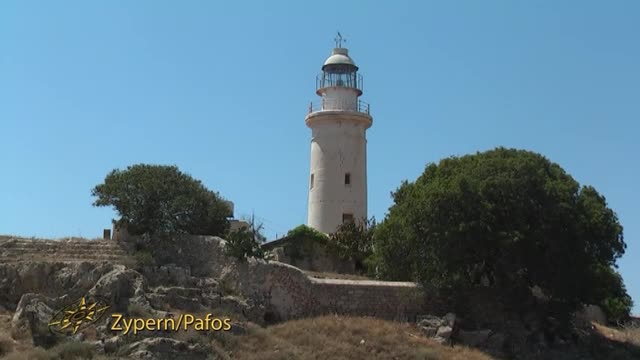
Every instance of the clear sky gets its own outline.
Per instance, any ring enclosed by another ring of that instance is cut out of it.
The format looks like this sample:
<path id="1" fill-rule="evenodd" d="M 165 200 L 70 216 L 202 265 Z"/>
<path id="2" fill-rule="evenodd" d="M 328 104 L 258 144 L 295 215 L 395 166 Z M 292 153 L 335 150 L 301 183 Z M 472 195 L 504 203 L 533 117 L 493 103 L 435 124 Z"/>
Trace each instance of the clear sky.
<path id="1" fill-rule="evenodd" d="M 637 185 L 640 174 L 640 2 L 634 1 L 413 1 L 287 1 L 4 1 L 0 2 L 0 230 L 0 234 L 47 237 L 77 236 L 99 237 L 115 215 L 111 209 L 93 207 L 90 191 L 110 170 L 137 163 L 174 164 L 236 203 L 236 216 L 255 214 L 271 239 L 306 221 L 310 139 L 304 120 L 310 101 L 315 99 L 315 77 L 334 44 L 337 29 L 348 39 L 346 44 L 364 76 L 364 100 L 370 103 L 375 125 L 368 131 L 369 214 L 381 220 L 391 204 L 390 193 L 405 179 L 414 180 L 429 162 L 501 146 L 538 151 L 561 165 L 581 183 L 596 186 L 623 222 L 628 249 L 619 266 L 632 296 L 640 304 L 640 192 Z"/>

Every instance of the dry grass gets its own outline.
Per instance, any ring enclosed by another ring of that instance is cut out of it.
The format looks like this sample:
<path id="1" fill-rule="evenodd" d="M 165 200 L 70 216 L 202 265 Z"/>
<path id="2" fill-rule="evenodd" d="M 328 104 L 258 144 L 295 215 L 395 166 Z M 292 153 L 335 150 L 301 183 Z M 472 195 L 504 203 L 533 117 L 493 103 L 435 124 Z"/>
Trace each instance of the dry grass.
<path id="1" fill-rule="evenodd" d="M 640 347 L 640 324 L 634 324 L 636 325 L 631 325 L 623 327 L 622 333 L 624 334 L 624 338 L 625 342 L 632 344 L 636 346 Z"/>
<path id="2" fill-rule="evenodd" d="M 605 326 L 595 323 L 593 323 L 595 330 L 607 339 L 622 343 L 627 343 L 636 346 L 640 347 L 640 324 L 632 324 L 618 328 L 614 328 Z"/>
<path id="3" fill-rule="evenodd" d="M 100 237 L 89 238 L 72 236 L 55 238 L 43 238 L 34 236 L 30 236 L 6 235 L 0 235 L 0 241 L 5 240 L 9 240 L 13 239 L 20 240 L 43 240 L 47 241 L 51 240 L 60 241 L 72 241 L 70 242 L 79 241 L 94 241 L 105 240 Z"/>
<path id="4" fill-rule="evenodd" d="M 0 334 L 0 357 L 1 357 L 8 354 L 13 351 L 14 347 L 14 340 L 10 337 L 5 334 Z"/>
<path id="5" fill-rule="evenodd" d="M 422 359 L 469 360 L 488 360 L 493 358 L 478 351 L 459 346 L 452 347 L 440 345 L 424 337 L 411 325 L 370 318 L 356 317 L 324 316 L 319 318 L 296 320 L 264 329 L 252 328 L 247 336 L 234 336 L 233 342 L 224 346 L 232 359 L 260 360 L 293 359 Z"/>

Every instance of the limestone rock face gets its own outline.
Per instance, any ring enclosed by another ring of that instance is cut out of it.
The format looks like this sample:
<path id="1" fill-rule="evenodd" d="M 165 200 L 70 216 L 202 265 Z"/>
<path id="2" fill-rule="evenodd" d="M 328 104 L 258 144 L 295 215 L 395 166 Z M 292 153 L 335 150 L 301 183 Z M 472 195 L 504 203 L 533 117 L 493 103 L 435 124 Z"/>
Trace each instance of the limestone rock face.
<path id="1" fill-rule="evenodd" d="M 48 331 L 48 325 L 58 308 L 68 297 L 58 298 L 60 299 L 49 298 L 40 294 L 27 293 L 22 296 L 17 306 L 11 322 L 12 332 L 26 338 L 30 338 L 34 345 L 45 346 L 55 342 L 57 336 Z"/>
<path id="2" fill-rule="evenodd" d="M 146 284 L 146 280 L 141 274 L 122 265 L 117 265 L 114 269 L 100 278 L 88 292 L 88 296 L 99 298 L 104 300 L 117 311 L 126 311 L 128 303 L 136 303 L 148 310 L 151 310 L 151 306 L 145 296 Z"/>
<path id="3" fill-rule="evenodd" d="M 78 298 L 84 294 L 105 274 L 114 269 L 114 265 L 106 262 L 93 263 L 87 262 L 64 263 L 60 262 L 8 262 L 0 264 L 0 306 L 14 310 L 22 295 L 28 293 L 36 293 L 51 297 L 56 297 L 67 295 L 73 298 Z"/>

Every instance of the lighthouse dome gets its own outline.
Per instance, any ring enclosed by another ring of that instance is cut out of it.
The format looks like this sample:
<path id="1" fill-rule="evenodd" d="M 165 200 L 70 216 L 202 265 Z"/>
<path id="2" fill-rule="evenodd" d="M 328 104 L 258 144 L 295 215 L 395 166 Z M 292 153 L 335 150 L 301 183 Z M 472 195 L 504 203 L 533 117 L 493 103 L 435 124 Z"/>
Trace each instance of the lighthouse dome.
<path id="1" fill-rule="evenodd" d="M 326 60 L 323 65 L 323 71 L 326 67 L 343 66 L 345 65 L 349 67 L 353 67 L 354 71 L 358 69 L 354 61 L 349 57 L 348 53 L 348 49 L 344 48 L 334 48 L 331 55 Z"/>

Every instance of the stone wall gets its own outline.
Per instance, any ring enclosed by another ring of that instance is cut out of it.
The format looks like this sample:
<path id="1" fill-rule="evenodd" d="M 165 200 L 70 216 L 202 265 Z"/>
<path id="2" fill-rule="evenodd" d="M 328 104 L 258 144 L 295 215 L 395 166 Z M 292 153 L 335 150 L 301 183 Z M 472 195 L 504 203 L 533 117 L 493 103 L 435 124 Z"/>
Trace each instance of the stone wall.
<path id="1" fill-rule="evenodd" d="M 252 259 L 242 262 L 224 255 L 224 239 L 208 236 L 184 236 L 162 241 L 162 246 L 156 246 L 157 255 L 166 259 L 165 268 L 170 263 L 186 268 L 190 274 L 196 277 L 212 277 L 217 279 L 225 294 L 239 295 L 247 301 L 249 307 L 260 307 L 265 315 L 265 321 L 272 322 L 334 313 L 373 316 L 387 319 L 412 320 L 419 314 L 428 313 L 426 298 L 419 287 L 412 283 L 326 279 L 311 278 L 298 268 L 287 264 Z M 128 266 L 129 261 L 120 246 L 136 246 L 110 241 L 59 242 L 37 240 L 32 241 L 8 239 L 0 242 L 0 274 L 0 306 L 12 308 L 24 293 L 33 292 L 52 297 L 66 295 L 73 297 L 81 296 L 104 275 L 116 267 L 121 268 Z"/>
<path id="2" fill-rule="evenodd" d="M 264 306 L 268 317 L 267 321 L 279 321 L 334 313 L 376 317 L 393 320 L 414 320 L 417 315 L 427 313 L 430 306 L 428 299 L 420 287 L 413 283 L 358 280 L 324 279 L 311 278 L 298 268 L 279 262 L 268 262 L 251 259 L 246 262 L 239 262 L 225 257 L 223 253 L 224 240 L 216 238 L 209 238 L 210 243 L 219 249 L 211 251 L 211 270 L 214 277 L 219 278 L 222 284 L 245 297 L 253 299 Z"/>
<path id="3" fill-rule="evenodd" d="M 319 279 L 311 278 L 311 285 L 321 313 L 333 313 L 354 315 L 371 316 L 393 320 L 414 321 L 417 315 L 423 314 L 426 309 L 425 295 L 421 288 L 414 283 L 331 279 Z"/>

